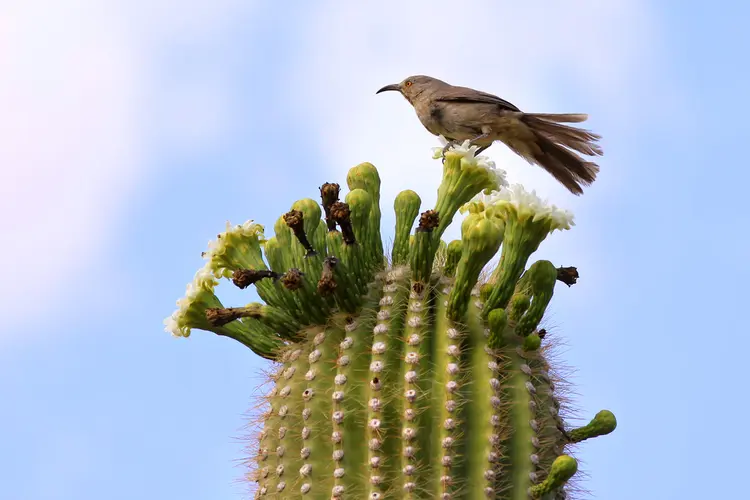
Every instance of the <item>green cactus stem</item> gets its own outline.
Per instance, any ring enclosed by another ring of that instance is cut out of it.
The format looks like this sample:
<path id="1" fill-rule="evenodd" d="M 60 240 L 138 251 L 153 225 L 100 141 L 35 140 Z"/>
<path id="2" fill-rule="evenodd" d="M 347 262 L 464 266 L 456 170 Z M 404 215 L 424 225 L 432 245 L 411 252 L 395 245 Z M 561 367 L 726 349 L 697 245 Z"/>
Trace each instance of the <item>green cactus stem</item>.
<path id="1" fill-rule="evenodd" d="M 502 242 L 503 236 L 503 225 L 477 214 L 472 214 L 464 220 L 462 227 L 462 255 L 459 261 L 454 286 L 449 297 L 449 302 L 447 314 L 454 321 L 461 321 L 466 313 L 471 294 L 477 284 L 481 271 L 498 250 Z"/>
<path id="2" fill-rule="evenodd" d="M 408 260 L 410 245 L 410 237 L 413 224 L 418 215 L 421 204 L 421 200 L 416 192 L 409 190 L 405 190 L 397 195 L 394 202 L 394 209 L 396 216 L 395 236 L 392 253 L 392 265 L 397 266 L 405 264 Z"/>
<path id="3" fill-rule="evenodd" d="M 264 412 L 249 475 L 256 499 L 322 499 L 565 500 L 579 467 L 569 448 L 581 441 L 613 432 L 617 424 L 613 413 L 602 409 L 588 425 L 570 430 L 565 421 L 567 403 L 558 371 L 551 364 L 549 335 L 541 326 L 558 281 L 570 286 L 578 280 L 578 269 L 540 260 L 527 265 L 538 247 L 555 229 L 570 229 L 572 217 L 519 186 L 508 187 L 503 175 L 488 158 L 475 156 L 476 147 L 464 143 L 447 151 L 436 207 L 421 212 L 421 198 L 412 190 L 401 191 L 395 199 L 394 243 L 388 264 L 381 235 L 380 178 L 376 167 L 364 162 L 349 171 L 344 202 L 339 184 L 327 183 L 320 187 L 320 203 L 308 198 L 296 201 L 274 224 L 274 235 L 266 239 L 263 226 L 252 222 L 226 227 L 203 255 L 206 265 L 197 272 L 174 314 L 165 320 L 167 332 L 187 338 L 195 328 L 234 339 L 278 366 L 270 376 L 271 390 L 262 400 Z M 262 302 L 225 308 L 213 291 L 222 278 L 243 290 L 254 286 Z M 441 236 L 458 213 L 463 213 L 460 239 L 446 243 Z M 485 269 L 500 251 L 500 263 L 493 269 Z"/>

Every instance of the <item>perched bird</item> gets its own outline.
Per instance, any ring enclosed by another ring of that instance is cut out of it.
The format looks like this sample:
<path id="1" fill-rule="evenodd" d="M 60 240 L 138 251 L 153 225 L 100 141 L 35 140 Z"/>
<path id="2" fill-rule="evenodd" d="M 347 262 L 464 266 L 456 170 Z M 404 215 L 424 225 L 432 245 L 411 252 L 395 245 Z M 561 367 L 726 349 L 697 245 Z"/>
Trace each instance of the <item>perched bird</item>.
<path id="1" fill-rule="evenodd" d="M 601 137 L 589 131 L 562 124 L 584 122 L 587 118 L 587 114 L 556 114 L 524 113 L 514 105 L 497 96 L 465 87 L 454 86 L 432 77 L 421 75 L 407 77 L 402 83 L 387 85 L 376 92 L 399 91 L 414 108 L 419 119 L 426 129 L 434 135 L 441 135 L 449 141 L 445 151 L 453 143 L 460 143 L 468 139 L 474 145 L 479 146 L 478 154 L 499 140 L 529 162 L 541 166 L 575 195 L 583 194 L 582 186 L 589 186 L 594 180 L 600 168 L 594 163 L 583 159 L 578 153 L 589 156 L 601 156 L 603 151 L 596 143 Z"/>

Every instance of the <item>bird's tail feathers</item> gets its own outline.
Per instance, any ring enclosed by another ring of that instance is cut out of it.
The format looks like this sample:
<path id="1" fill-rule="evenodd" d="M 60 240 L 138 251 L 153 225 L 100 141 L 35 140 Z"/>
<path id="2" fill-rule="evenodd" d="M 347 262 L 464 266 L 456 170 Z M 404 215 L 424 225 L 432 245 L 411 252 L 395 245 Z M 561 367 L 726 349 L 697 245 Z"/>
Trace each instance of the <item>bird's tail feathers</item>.
<path id="1" fill-rule="evenodd" d="M 567 122 L 584 121 L 586 115 L 569 115 L 523 114 L 521 119 L 534 135 L 534 144 L 506 143 L 511 149 L 531 163 L 541 166 L 575 195 L 583 194 L 582 186 L 587 186 L 593 183 L 599 170 L 598 165 L 581 157 L 578 153 L 589 156 L 599 156 L 603 154 L 602 150 L 596 142 L 601 137 L 589 131 L 564 125 L 558 122 Z"/>
<path id="2" fill-rule="evenodd" d="M 604 152 L 596 142 L 600 140 L 601 136 L 590 131 L 569 126 L 556 122 L 571 121 L 566 119 L 554 120 L 548 117 L 562 117 L 581 116 L 585 117 L 587 115 L 560 115 L 538 114 L 523 114 L 523 121 L 535 132 L 542 135 L 555 142 L 588 156 L 601 156 Z"/>
<path id="3" fill-rule="evenodd" d="M 574 152 L 567 149 L 540 134 L 537 134 L 537 145 L 540 153 L 534 155 L 534 160 L 563 184 L 574 194 L 579 195 L 583 193 L 582 186 L 587 186 L 593 183 L 599 170 L 599 166 L 593 162 L 587 161 Z"/>
<path id="4" fill-rule="evenodd" d="M 578 123 L 586 121 L 588 118 L 587 114 L 578 113 L 552 114 L 535 113 L 531 114 L 525 114 L 528 116 L 532 116 L 542 120 L 560 123 Z"/>

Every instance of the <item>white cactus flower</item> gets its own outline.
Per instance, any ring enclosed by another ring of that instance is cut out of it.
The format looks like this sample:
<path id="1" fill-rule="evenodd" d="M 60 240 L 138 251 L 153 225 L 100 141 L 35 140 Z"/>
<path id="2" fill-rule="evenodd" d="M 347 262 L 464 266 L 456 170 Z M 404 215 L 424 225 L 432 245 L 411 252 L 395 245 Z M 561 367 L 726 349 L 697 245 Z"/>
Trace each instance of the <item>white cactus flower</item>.
<path id="1" fill-rule="evenodd" d="M 476 152 L 480 146 L 472 145 L 468 139 L 459 144 L 453 144 L 446 153 L 446 155 L 456 156 L 460 157 L 462 166 L 472 166 L 486 169 L 493 177 L 499 187 L 509 186 L 506 177 L 507 174 L 505 170 L 497 168 L 495 162 L 488 157 L 483 155 L 476 156 Z M 437 137 L 443 146 L 441 147 L 432 148 L 433 152 L 433 159 L 442 158 L 444 147 L 449 143 L 442 135 Z"/>
<path id="2" fill-rule="evenodd" d="M 185 324 L 188 310 L 193 303 L 199 296 L 202 292 L 207 291 L 212 292 L 218 282 L 208 264 L 197 271 L 192 281 L 186 287 L 186 291 L 185 296 L 176 301 L 177 310 L 171 315 L 164 320 L 165 331 L 175 337 L 189 337 L 191 329 Z"/>
<path id="3" fill-rule="evenodd" d="M 521 220 L 530 219 L 534 222 L 546 219 L 550 222 L 550 231 L 569 229 L 574 225 L 574 215 L 570 211 L 560 208 L 539 197 L 534 189 L 529 193 L 521 184 L 515 184 L 510 187 L 502 187 L 498 190 L 487 193 L 483 192 L 474 197 L 468 204 L 462 207 L 462 211 L 468 210 L 470 204 L 483 205 L 485 210 L 490 207 L 494 207 L 505 213 L 512 211 Z"/>

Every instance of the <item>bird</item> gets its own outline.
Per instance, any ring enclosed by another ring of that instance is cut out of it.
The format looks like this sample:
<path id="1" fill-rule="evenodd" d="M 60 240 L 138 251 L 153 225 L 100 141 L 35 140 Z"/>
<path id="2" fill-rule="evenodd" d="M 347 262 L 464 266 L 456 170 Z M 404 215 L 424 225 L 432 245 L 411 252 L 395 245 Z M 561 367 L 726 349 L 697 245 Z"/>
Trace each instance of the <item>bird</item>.
<path id="1" fill-rule="evenodd" d="M 422 75 L 413 75 L 396 84 L 389 84 L 379 89 L 376 94 L 389 91 L 399 92 L 413 107 L 422 125 L 433 135 L 444 137 L 448 142 L 444 149 L 444 154 L 452 145 L 469 140 L 471 145 L 478 146 L 474 154 L 479 154 L 497 141 L 504 143 L 507 147 L 531 164 L 540 166 L 576 196 L 583 194 L 583 187 L 593 183 L 599 170 L 599 165 L 580 156 L 603 156 L 603 151 L 597 143 L 602 137 L 587 130 L 567 125 L 564 123 L 581 123 L 588 119 L 588 114 L 574 113 L 558 114 L 522 112 L 517 106 L 495 95 L 465 87 L 455 86 L 433 77 Z"/>

